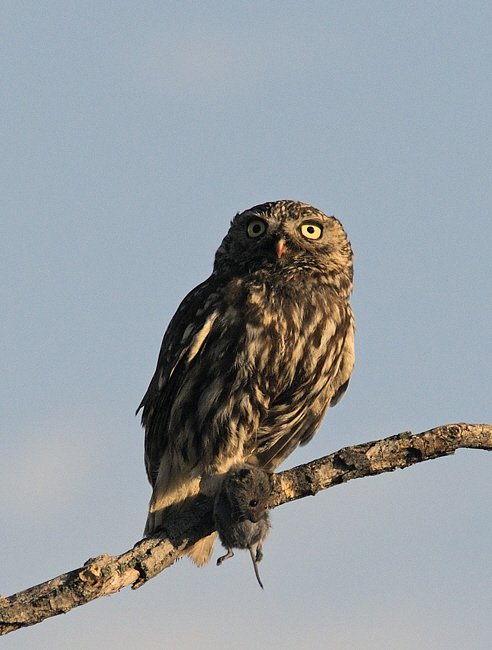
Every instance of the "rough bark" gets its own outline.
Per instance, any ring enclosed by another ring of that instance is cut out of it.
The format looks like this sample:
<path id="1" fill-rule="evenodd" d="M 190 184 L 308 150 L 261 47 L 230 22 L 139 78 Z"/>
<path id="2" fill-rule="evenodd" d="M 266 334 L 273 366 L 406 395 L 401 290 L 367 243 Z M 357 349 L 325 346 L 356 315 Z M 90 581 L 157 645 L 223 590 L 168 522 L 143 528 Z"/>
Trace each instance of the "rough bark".
<path id="1" fill-rule="evenodd" d="M 67 612 L 71 609 L 131 585 L 136 589 L 181 558 L 187 547 L 214 530 L 211 499 L 201 498 L 192 511 L 171 520 L 160 535 L 141 540 L 130 550 L 118 556 L 103 555 L 87 560 L 83 566 L 6 598 L 0 596 L 0 634 L 3 635 L 23 627 L 33 625 L 49 617 Z M 460 424 L 444 425 L 419 434 L 406 432 L 384 439 L 344 448 L 332 454 L 286 471 L 273 475 L 273 491 L 269 507 L 273 508 L 350 480 L 405 468 L 417 463 L 453 454 L 459 448 L 492 450 L 492 424 Z"/>

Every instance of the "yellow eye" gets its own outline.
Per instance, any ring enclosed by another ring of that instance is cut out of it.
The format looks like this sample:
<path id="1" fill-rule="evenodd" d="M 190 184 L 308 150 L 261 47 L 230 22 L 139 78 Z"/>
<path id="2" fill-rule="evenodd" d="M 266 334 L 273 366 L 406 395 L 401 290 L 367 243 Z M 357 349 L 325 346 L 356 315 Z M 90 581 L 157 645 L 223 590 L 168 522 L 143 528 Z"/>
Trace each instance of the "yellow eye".
<path id="1" fill-rule="evenodd" d="M 301 233 L 304 237 L 308 239 L 315 240 L 319 239 L 322 235 L 323 230 L 321 226 L 313 223 L 305 223 L 301 225 Z"/>
<path id="2" fill-rule="evenodd" d="M 247 226 L 247 233 L 250 238 L 257 238 L 264 234 L 266 230 L 266 223 L 261 219 L 257 218 L 250 221 Z"/>

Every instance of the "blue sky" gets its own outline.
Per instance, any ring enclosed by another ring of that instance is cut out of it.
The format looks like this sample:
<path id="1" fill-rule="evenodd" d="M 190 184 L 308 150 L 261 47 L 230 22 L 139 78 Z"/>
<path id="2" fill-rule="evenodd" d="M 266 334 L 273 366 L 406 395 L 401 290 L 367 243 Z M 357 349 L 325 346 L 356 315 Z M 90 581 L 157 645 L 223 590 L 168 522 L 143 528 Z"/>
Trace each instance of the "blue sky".
<path id="1" fill-rule="evenodd" d="M 184 294 L 209 274 L 215 251 L 234 213 L 264 200 L 298 198 L 342 219 L 356 255 L 354 305 L 357 321 L 357 362 L 350 388 L 342 403 L 330 412 L 312 443 L 294 454 L 285 465 L 295 465 L 353 443 L 455 421 L 492 421 L 490 391 L 492 294 L 491 287 L 491 5 L 487 2 L 348 2 L 113 3 L 5 2 L 0 10 L 2 86 L 2 220 L 0 226 L 1 316 L 0 475 L 3 565 L 0 592 L 7 595 L 76 567 L 93 555 L 124 552 L 141 536 L 150 492 L 142 461 L 143 434 L 134 413 L 152 375 L 164 329 Z M 200 648 L 300 647 L 347 649 L 486 649 L 490 644 L 492 587 L 491 459 L 485 452 L 459 451 L 455 457 L 437 460 L 400 472 L 354 482 L 275 510 L 261 571 L 265 592 L 259 591 L 246 552 L 218 569 L 214 562 L 200 571 L 184 560 L 135 593 L 128 590 L 5 638 L 6 648 L 96 649 L 122 646 Z"/>

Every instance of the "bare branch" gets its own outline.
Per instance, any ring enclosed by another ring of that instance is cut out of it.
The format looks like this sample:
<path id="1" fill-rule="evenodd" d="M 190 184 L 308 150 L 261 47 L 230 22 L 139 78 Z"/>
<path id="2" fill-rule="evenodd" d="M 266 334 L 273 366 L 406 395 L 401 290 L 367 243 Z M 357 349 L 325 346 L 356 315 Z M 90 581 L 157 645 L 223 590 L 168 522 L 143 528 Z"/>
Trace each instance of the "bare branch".
<path id="1" fill-rule="evenodd" d="M 199 498 L 193 510 L 169 521 L 167 527 L 160 535 L 141 540 L 130 550 L 118 556 L 103 555 L 90 559 L 81 567 L 6 598 L 0 596 L 0 636 L 23 627 L 33 625 L 49 617 L 63 613 L 97 598 L 111 594 L 131 585 L 136 589 L 171 565 L 184 554 L 187 547 L 214 530 L 211 499 Z M 384 439 L 344 448 L 330 455 L 275 475 L 273 479 L 274 488 L 270 505 L 273 508 L 350 480 L 405 468 L 417 463 L 453 454 L 459 448 L 492 450 L 492 424 L 465 424 L 444 425 L 416 435 L 406 432 Z"/>

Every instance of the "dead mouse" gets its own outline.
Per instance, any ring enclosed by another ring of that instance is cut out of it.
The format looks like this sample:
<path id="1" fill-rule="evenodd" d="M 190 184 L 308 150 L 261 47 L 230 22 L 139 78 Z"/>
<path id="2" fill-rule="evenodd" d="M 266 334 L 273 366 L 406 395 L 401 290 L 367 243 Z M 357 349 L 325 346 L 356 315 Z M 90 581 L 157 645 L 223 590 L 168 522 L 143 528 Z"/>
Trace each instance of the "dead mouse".
<path id="1" fill-rule="evenodd" d="M 233 467 L 225 476 L 214 502 L 214 520 L 221 542 L 228 552 L 223 556 L 217 559 L 217 565 L 234 556 L 232 548 L 248 549 L 253 563 L 255 574 L 259 584 L 263 588 L 258 569 L 258 564 L 263 557 L 262 546 L 270 528 L 270 519 L 267 505 L 272 492 L 272 486 L 269 474 L 263 470 L 245 465 Z"/>

